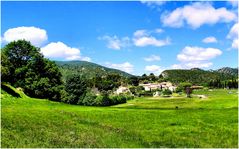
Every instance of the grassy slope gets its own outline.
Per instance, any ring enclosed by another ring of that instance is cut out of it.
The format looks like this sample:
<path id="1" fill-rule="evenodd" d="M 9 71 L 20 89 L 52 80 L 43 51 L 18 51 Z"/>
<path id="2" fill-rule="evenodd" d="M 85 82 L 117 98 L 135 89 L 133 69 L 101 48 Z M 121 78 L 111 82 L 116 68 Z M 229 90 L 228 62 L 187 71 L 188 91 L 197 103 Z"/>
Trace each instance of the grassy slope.
<path id="1" fill-rule="evenodd" d="M 236 90 L 231 94 L 224 90 L 218 90 L 213 92 L 203 91 L 199 91 L 195 94 L 206 94 L 209 98 L 201 100 L 195 97 L 191 99 L 179 98 L 139 98 L 128 102 L 128 103 L 111 107 L 88 107 L 76 106 L 25 97 L 21 98 L 15 98 L 6 93 L 2 92 L 2 147 L 237 147 L 238 145 L 238 118 L 238 103 Z M 177 105 L 179 109 L 175 109 Z"/>

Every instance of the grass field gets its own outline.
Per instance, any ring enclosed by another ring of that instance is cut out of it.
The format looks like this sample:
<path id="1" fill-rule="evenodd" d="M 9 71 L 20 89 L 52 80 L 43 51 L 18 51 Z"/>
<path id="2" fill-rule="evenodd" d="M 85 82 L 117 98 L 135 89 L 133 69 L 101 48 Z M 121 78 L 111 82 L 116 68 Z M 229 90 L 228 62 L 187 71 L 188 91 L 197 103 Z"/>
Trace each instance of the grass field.
<path id="1" fill-rule="evenodd" d="M 211 91 L 194 91 L 194 97 L 189 99 L 184 97 L 164 98 L 160 97 L 156 98 L 137 98 L 125 104 L 109 107 L 91 107 L 77 106 L 37 99 L 33 99 L 23 95 L 22 98 L 16 98 L 2 91 L 1 107 L 1 147 L 16 147 L 21 148 L 32 147 L 130 147 L 206 147 L 212 147 L 216 148 L 221 147 L 233 148 L 238 148 L 238 96 L 237 90 L 231 90 L 230 94 L 228 90 L 215 90 Z M 205 95 L 206 98 L 199 99 L 196 94 Z"/>

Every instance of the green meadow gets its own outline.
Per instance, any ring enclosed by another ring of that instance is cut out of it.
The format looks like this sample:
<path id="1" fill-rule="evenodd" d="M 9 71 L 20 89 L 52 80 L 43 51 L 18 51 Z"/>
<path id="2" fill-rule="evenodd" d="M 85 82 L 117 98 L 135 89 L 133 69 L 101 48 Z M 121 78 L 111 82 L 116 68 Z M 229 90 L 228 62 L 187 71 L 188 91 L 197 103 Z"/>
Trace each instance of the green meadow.
<path id="1" fill-rule="evenodd" d="M 184 96 L 164 97 L 146 97 L 136 98 L 124 104 L 108 107 L 90 107 L 75 105 L 70 105 L 58 102 L 54 102 L 47 100 L 30 98 L 18 91 L 22 97 L 16 98 L 2 90 L 1 95 L 1 147 L 6 148 L 14 147 L 21 148 L 48 147 L 53 147 L 57 148 L 62 147 L 118 147 L 136 148 L 145 147 L 181 147 L 228 148 L 238 148 L 238 94 L 237 90 L 221 90 L 202 90 L 194 91 L 192 98 L 185 98 Z M 196 95 L 205 95 L 202 99 Z"/>

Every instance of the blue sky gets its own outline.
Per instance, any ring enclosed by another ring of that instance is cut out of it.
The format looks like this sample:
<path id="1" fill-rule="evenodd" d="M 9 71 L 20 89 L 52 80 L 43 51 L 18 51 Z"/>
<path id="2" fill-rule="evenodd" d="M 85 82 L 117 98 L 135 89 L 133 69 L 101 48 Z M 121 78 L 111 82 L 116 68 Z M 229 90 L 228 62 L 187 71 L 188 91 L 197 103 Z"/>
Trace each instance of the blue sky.
<path id="1" fill-rule="evenodd" d="M 33 44 L 41 48 L 41 52 L 47 57 L 53 60 L 85 60 L 109 67 L 116 68 L 134 74 L 141 75 L 144 73 L 153 73 L 157 74 L 166 69 L 186 68 L 187 69 L 197 67 L 205 69 L 217 69 L 224 66 L 237 67 L 238 45 L 238 30 L 239 30 L 237 10 L 238 4 L 229 1 L 219 2 L 146 2 L 139 1 L 113 2 L 78 2 L 2 2 L 1 39 L 3 45 L 11 41 L 24 38 Z"/>

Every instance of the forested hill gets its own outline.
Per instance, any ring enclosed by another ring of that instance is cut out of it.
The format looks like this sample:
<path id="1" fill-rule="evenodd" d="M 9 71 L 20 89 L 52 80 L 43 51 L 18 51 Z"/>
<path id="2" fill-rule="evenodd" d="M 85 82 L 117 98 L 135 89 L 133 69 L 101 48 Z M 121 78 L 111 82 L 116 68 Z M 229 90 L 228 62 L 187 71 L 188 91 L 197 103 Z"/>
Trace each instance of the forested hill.
<path id="1" fill-rule="evenodd" d="M 218 72 L 230 75 L 237 76 L 238 74 L 238 68 L 222 67 L 224 68 L 222 68 L 217 70 L 217 72 Z"/>
<path id="2" fill-rule="evenodd" d="M 196 68 L 191 69 L 187 70 L 186 69 L 182 69 L 166 70 L 162 72 L 160 76 L 165 79 L 170 81 L 174 83 L 186 82 L 190 82 L 194 84 L 201 85 L 203 85 L 208 83 L 213 80 L 218 80 L 222 81 L 234 79 L 237 79 L 238 75 L 238 70 L 237 68 L 233 68 L 226 67 L 216 70 L 209 70 L 209 71 Z"/>
<path id="3" fill-rule="evenodd" d="M 93 63 L 84 61 L 55 61 L 56 63 L 59 67 L 62 73 L 64 79 L 67 75 L 76 73 L 80 73 L 83 75 L 88 77 L 89 78 L 93 77 L 97 75 L 100 76 L 104 76 L 108 74 L 119 74 L 120 76 L 128 78 L 129 77 L 134 76 L 130 74 L 120 70 L 109 68 Z"/>

